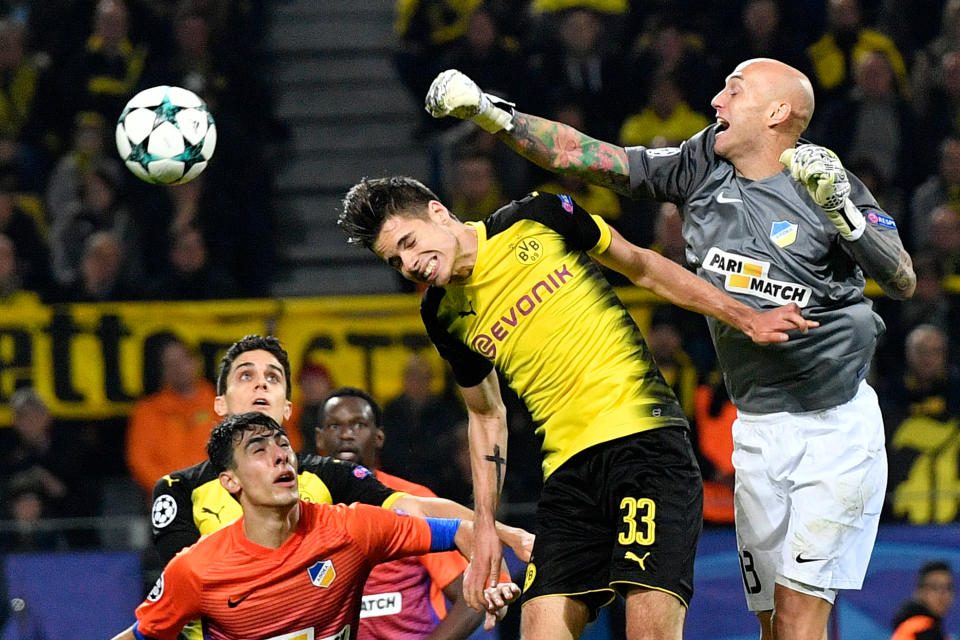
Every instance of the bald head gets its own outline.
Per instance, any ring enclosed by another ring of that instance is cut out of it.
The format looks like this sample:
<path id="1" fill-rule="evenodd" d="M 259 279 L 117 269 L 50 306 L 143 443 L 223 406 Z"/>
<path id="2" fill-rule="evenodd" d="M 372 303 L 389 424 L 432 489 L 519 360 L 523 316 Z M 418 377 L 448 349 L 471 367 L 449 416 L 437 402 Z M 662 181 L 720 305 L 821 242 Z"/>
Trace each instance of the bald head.
<path id="1" fill-rule="evenodd" d="M 767 101 L 782 101 L 790 105 L 790 115 L 786 122 L 797 137 L 807 128 L 814 110 L 814 94 L 812 85 L 807 76 L 795 68 L 777 60 L 766 58 L 755 58 L 739 63 L 733 74 L 749 75 L 763 87 Z"/>

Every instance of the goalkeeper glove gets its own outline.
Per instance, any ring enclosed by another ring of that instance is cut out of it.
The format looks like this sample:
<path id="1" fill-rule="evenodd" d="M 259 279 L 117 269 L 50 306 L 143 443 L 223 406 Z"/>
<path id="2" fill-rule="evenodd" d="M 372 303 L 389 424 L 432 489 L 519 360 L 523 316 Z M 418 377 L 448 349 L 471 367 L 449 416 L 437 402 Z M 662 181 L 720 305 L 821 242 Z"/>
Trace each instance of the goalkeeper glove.
<path id="1" fill-rule="evenodd" d="M 452 116 L 463 119 L 470 119 L 489 132 L 495 133 L 501 130 L 511 131 L 513 127 L 513 104 L 502 100 L 490 94 L 485 93 L 466 75 L 454 68 L 442 72 L 433 80 L 425 99 L 425 109 L 435 118 Z"/>
<path id="2" fill-rule="evenodd" d="M 793 178 L 805 186 L 811 197 L 826 213 L 843 238 L 848 241 L 855 241 L 863 234 L 866 224 L 864 217 L 857 207 L 848 198 L 850 191 L 850 184 L 844 168 L 835 153 L 821 146 L 810 144 L 803 144 L 795 148 L 786 149 L 780 156 L 779 161 L 789 169 Z"/>

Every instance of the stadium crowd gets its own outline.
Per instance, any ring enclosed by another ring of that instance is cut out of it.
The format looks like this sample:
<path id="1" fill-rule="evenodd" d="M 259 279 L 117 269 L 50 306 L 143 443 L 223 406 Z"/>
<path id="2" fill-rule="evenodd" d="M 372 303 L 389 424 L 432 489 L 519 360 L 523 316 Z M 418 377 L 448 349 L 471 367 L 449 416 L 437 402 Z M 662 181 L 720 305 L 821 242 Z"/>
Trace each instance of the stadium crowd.
<path id="1" fill-rule="evenodd" d="M 894 218 L 917 271 L 917 294 L 903 302 L 874 297 L 888 330 L 870 374 L 884 410 L 890 470 L 885 520 L 922 524 L 960 521 L 960 164 L 960 0 L 823 0 L 819 1 L 737 0 L 721 11 L 709 0 L 468 0 L 397 0 L 394 63 L 399 76 L 418 104 L 438 71 L 457 67 L 486 90 L 603 139 L 624 145 L 675 146 L 715 120 L 711 96 L 738 61 L 757 56 L 777 58 L 804 71 L 814 83 L 818 107 L 805 139 L 830 146 Z M 0 308 L 30 299 L 56 303 L 157 299 L 186 300 L 268 296 L 273 270 L 272 152 L 285 126 L 272 118 L 269 94 L 256 74 L 266 2 L 221 0 L 71 0 L 40 2 L 5 0 L 0 21 Z M 105 479 L 134 476 L 148 493 L 157 470 L 141 469 L 143 449 L 159 445 L 132 437 L 166 403 L 212 407 L 210 381 L 198 381 L 190 355 L 179 342 L 157 364 L 173 368 L 139 405 L 126 425 L 57 420 L 33 391 L 23 388 L 11 397 L 15 426 L 0 430 L 1 520 L 103 515 Z M 532 189 L 568 193 L 584 208 L 605 218 L 627 238 L 682 263 L 684 258 L 676 207 L 632 201 L 576 179 L 541 172 L 470 123 L 424 115 L 416 136 L 428 141 L 434 162 L 428 181 L 461 219 L 478 219 Z M 216 159 L 197 181 L 166 189 L 137 182 L 113 151 L 113 124 L 129 96 L 154 84 L 180 84 L 205 98 L 216 118 L 249 137 L 221 137 Z M 703 319 L 663 305 L 644 332 L 657 362 L 694 428 L 706 489 L 705 520 L 722 526 L 732 522 L 731 411 Z M 384 425 L 390 443 L 381 457 L 383 468 L 467 505 L 471 498 L 462 406 L 449 379 L 414 356 L 406 366 L 403 394 L 384 403 Z M 0 551 L 88 548 L 102 542 L 87 535 L 16 534 L 0 531 Z M 512 455 L 538 456 L 525 408 L 506 388 Z M 539 473 L 508 467 L 506 504 L 536 501 Z M 315 409 L 326 399 L 322 390 L 296 409 L 289 430 L 306 449 Z M 327 393 L 335 387 L 328 370 L 313 366 L 298 381 L 320 374 Z M 203 448 L 169 463 L 169 471 L 202 460 Z M 208 430 L 215 416 L 192 412 L 193 429 Z"/>

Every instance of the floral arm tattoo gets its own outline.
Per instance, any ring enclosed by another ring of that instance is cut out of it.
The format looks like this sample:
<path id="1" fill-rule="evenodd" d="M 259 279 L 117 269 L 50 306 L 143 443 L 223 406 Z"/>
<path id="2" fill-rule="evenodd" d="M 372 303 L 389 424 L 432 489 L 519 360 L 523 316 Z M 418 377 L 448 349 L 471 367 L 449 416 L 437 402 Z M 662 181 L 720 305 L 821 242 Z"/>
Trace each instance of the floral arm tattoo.
<path id="1" fill-rule="evenodd" d="M 568 125 L 515 111 L 512 131 L 498 134 L 513 149 L 539 166 L 551 172 L 575 175 L 584 181 L 609 188 L 624 196 L 630 196 L 628 159 L 624 148 L 592 138 Z"/>

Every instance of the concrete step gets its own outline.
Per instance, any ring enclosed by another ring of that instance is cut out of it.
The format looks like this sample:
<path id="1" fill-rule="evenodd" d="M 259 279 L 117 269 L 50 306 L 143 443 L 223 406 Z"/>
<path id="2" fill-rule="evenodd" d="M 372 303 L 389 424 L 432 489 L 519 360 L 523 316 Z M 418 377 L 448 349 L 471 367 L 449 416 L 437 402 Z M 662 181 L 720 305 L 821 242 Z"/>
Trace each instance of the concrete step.
<path id="1" fill-rule="evenodd" d="M 430 163 L 426 153 L 411 151 L 371 150 L 355 150 L 332 153 L 301 155 L 289 163 L 277 174 L 277 187 L 281 193 L 291 194 L 317 191 L 333 192 L 340 189 L 344 191 L 364 177 L 375 177 L 393 175 L 407 175 L 429 183 L 430 175 Z"/>
<path id="2" fill-rule="evenodd" d="M 348 11 L 344 10 L 309 13 L 277 13 L 265 39 L 265 45 L 270 51 L 286 53 L 321 51 L 383 51 L 393 49 L 397 43 L 392 24 L 392 9 L 387 11 L 374 6 L 365 10 Z M 335 1 L 328 4 L 340 4 Z"/>
<path id="3" fill-rule="evenodd" d="M 277 297 L 326 296 L 390 294 L 399 292 L 397 276 L 395 272 L 371 254 L 372 261 L 357 260 L 347 264 L 334 263 L 324 264 L 298 264 L 293 268 L 289 269 L 274 283 L 271 293 Z"/>
<path id="4" fill-rule="evenodd" d="M 393 84 L 397 81 L 396 74 L 389 56 L 376 52 L 341 54 L 321 52 L 306 52 L 294 54 L 279 53 L 272 56 L 269 62 L 269 76 L 267 80 L 271 87 L 296 87 L 305 84 L 311 86 L 328 86 L 338 84 L 347 84 L 357 86 L 369 86 L 387 83 Z"/>
<path id="5" fill-rule="evenodd" d="M 392 117 L 416 112 L 420 105 L 414 103 L 412 96 L 398 83 L 391 83 L 357 87 L 331 86 L 333 87 L 307 86 L 288 87 L 277 95 L 274 102 L 274 110 L 278 117 L 291 122 L 320 117 L 335 119 L 342 117 L 354 119 L 361 117 L 374 121 L 381 116 Z"/>
<path id="6" fill-rule="evenodd" d="M 291 134 L 294 145 L 299 154 L 314 155 L 330 152 L 346 151 L 361 148 L 393 151 L 394 152 L 425 149 L 430 140 L 422 136 L 418 138 L 418 120 L 412 116 L 398 116 L 397 120 L 391 121 L 335 123 L 327 121 L 305 122 L 296 122 L 291 127 Z"/>
<path id="7" fill-rule="evenodd" d="M 396 0 L 283 0 L 278 2 L 273 2 L 271 10 L 275 19 L 294 18 L 304 18 L 312 16 L 328 16 L 348 14 L 353 15 L 362 14 L 375 16 L 380 19 L 387 15 L 392 22 Z"/>

